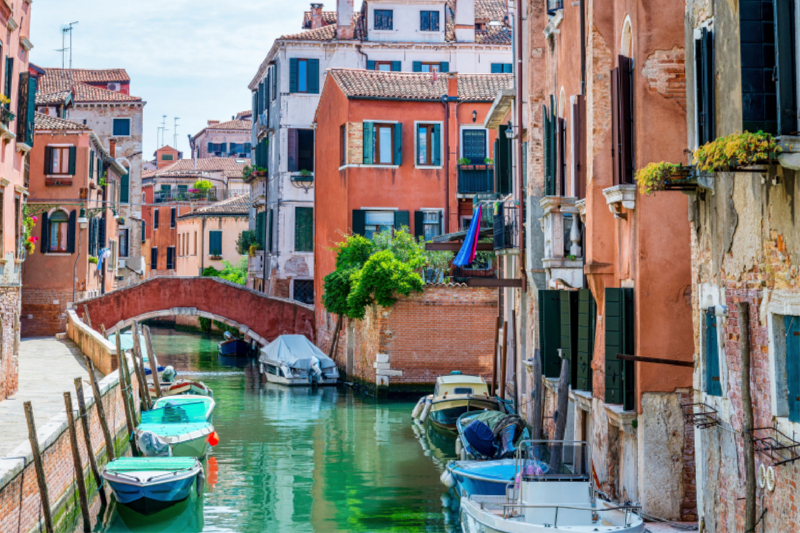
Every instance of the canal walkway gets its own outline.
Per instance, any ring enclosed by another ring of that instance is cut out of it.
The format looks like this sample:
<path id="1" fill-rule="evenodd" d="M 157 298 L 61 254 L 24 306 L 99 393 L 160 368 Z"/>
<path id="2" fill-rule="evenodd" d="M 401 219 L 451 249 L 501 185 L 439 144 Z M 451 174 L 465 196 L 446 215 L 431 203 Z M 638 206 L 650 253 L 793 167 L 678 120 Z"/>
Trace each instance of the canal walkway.
<path id="1" fill-rule="evenodd" d="M 78 346 L 69 340 L 60 340 L 50 337 L 22 339 L 20 343 L 19 358 L 19 387 L 18 392 L 0 403 L 0 424 L 2 428 L 0 435 L 0 458 L 4 457 L 22 443 L 27 441 L 28 434 L 23 405 L 25 401 L 31 401 L 37 431 L 46 424 L 54 416 L 64 409 L 63 393 L 67 391 L 72 392 L 74 401 L 74 378 L 79 377 L 85 378 L 84 390 L 90 389 L 88 382 L 88 373 L 83 356 Z M 96 373 L 97 379 L 102 379 L 102 374 Z"/>

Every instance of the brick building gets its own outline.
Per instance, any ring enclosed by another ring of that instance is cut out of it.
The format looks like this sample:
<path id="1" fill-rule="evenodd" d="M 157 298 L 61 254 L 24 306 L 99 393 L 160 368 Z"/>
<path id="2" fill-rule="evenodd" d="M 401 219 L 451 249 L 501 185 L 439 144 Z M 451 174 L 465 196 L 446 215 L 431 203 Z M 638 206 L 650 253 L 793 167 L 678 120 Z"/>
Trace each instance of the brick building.
<path id="1" fill-rule="evenodd" d="M 126 230 L 118 231 L 117 217 L 121 177 L 128 171 L 114 156 L 114 147 L 106 149 L 96 134 L 83 124 L 37 113 L 35 121 L 35 145 L 31 153 L 31 170 L 29 190 L 28 212 L 38 218 L 35 234 L 39 237 L 36 252 L 28 256 L 23 271 L 21 336 L 49 336 L 66 330 L 66 309 L 72 303 L 103 294 L 115 287 L 118 270 L 118 258 L 125 255 L 128 238 Z"/>

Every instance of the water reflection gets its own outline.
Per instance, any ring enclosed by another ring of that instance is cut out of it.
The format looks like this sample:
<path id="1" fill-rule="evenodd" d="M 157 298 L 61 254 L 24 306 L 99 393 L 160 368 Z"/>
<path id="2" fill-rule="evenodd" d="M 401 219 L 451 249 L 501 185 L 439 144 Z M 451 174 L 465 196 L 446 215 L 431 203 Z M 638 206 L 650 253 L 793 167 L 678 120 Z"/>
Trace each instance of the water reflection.
<path id="1" fill-rule="evenodd" d="M 349 388 L 291 388 L 271 383 L 262 383 L 255 364 L 229 366 L 216 355 L 216 338 L 153 328 L 153 344 L 161 365 L 173 365 L 181 376 L 203 381 L 213 389 L 217 404 L 213 419 L 220 441 L 205 464 L 206 481 L 204 498 L 185 502 L 154 522 L 151 517 L 132 516 L 120 506 L 106 510 L 96 531 L 120 532 L 171 531 L 250 532 L 426 531 L 454 533 L 460 531 L 457 512 L 439 479 L 446 461 L 454 457 L 453 442 L 414 428 L 409 419 L 414 402 L 379 402 L 356 395 Z"/>

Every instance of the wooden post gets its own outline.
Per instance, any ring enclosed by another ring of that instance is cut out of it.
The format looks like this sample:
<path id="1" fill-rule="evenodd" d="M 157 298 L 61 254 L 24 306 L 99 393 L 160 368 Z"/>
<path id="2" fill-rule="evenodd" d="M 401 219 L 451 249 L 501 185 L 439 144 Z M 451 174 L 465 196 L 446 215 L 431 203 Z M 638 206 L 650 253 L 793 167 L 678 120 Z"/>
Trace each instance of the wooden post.
<path id="1" fill-rule="evenodd" d="M 501 318 L 498 316 L 496 319 L 496 325 L 493 345 L 492 354 L 492 370 L 491 393 L 492 397 L 496 394 L 497 386 L 497 350 L 499 337 L 499 333 L 501 326 Z"/>
<path id="2" fill-rule="evenodd" d="M 40 496 L 45 523 L 45 529 L 47 533 L 54 533 L 53 523 L 51 513 L 49 497 L 39 446 L 32 409 L 31 402 L 24 402 L 24 408 L 28 429 L 29 439 L 32 451 Z"/>
<path id="3" fill-rule="evenodd" d="M 115 459 L 115 452 L 114 441 L 109 430 L 107 420 L 105 415 L 101 392 L 94 373 L 94 368 L 92 363 L 88 356 L 84 355 L 89 372 L 98 416 L 106 444 L 106 454 L 109 462 Z M 121 381 L 119 386 L 122 387 Z"/>
<path id="4" fill-rule="evenodd" d="M 149 326 L 145 325 L 143 329 L 148 357 L 153 379 L 155 393 L 157 398 L 162 398 L 162 393 L 160 385 L 160 378 L 158 372 L 158 362 L 157 357 L 153 349 Z"/>
<path id="5" fill-rule="evenodd" d="M 87 493 L 85 484 L 83 468 L 80 456 L 70 393 L 64 392 L 65 409 L 67 414 L 69 435 L 75 473 L 76 483 L 78 487 L 79 501 L 81 509 L 83 521 L 83 529 L 85 533 L 91 533 L 91 518 L 89 512 L 89 506 Z"/>
<path id="6" fill-rule="evenodd" d="M 143 410 L 148 410 L 151 408 L 151 404 L 149 392 L 147 385 L 139 334 L 138 322 L 134 321 L 133 326 L 133 354 L 135 371 L 137 378 L 142 406 Z"/>
<path id="7" fill-rule="evenodd" d="M 107 340 L 108 340 L 108 335 L 105 327 L 104 324 L 101 324 L 101 332 L 103 337 Z"/>
<path id="8" fill-rule="evenodd" d="M 554 441 L 561 441 L 564 439 L 568 414 L 568 407 L 570 376 L 570 362 L 568 358 L 562 358 L 562 366 L 558 385 L 557 416 L 555 422 Z M 550 472 L 559 472 L 561 467 L 563 443 L 557 443 L 552 446 L 550 465 Z M 559 348 L 559 356 L 561 356 L 561 351 Z"/>
<path id="9" fill-rule="evenodd" d="M 337 344 L 338 344 L 338 339 L 340 334 L 342 323 L 342 315 L 338 315 L 338 316 L 333 336 L 331 344 L 328 355 L 331 358 L 333 358 L 333 354 Z"/>
<path id="10" fill-rule="evenodd" d="M 749 305 L 746 301 L 737 303 L 741 366 L 741 393 L 743 417 L 743 437 L 745 468 L 746 494 L 746 510 L 745 531 L 754 531 L 756 523 L 756 486 L 754 449 L 750 432 L 754 427 L 754 418 L 750 382 L 750 351 L 749 328 L 750 324 L 749 313 Z"/>
<path id="11" fill-rule="evenodd" d="M 125 411 L 127 428 L 129 437 L 133 434 L 135 425 L 133 419 L 132 406 L 130 402 L 130 395 L 132 394 L 131 385 L 128 379 L 127 357 L 121 347 L 121 343 L 119 331 L 117 331 L 115 335 L 117 353 L 119 364 L 119 375 L 120 387 L 123 397 L 123 404 Z"/>
<path id="12" fill-rule="evenodd" d="M 519 413 L 519 396 L 517 359 L 518 347 L 518 343 L 516 327 L 516 316 L 515 311 L 512 311 L 511 316 L 512 319 L 511 324 L 511 343 L 513 348 L 512 351 L 512 366 L 511 364 L 514 390 L 513 398 L 515 410 Z"/>
<path id="13" fill-rule="evenodd" d="M 75 378 L 74 383 L 79 411 L 80 417 L 82 421 L 83 434 L 90 466 L 103 504 L 105 504 L 105 495 L 102 482 L 95 455 L 91 439 L 90 424 L 89 414 L 86 409 L 82 378 Z M 96 403 L 100 401 L 97 397 Z"/>
<path id="14" fill-rule="evenodd" d="M 531 436 L 532 440 L 541 440 L 543 435 L 542 426 L 542 412 L 544 397 L 544 387 L 542 377 L 542 363 L 540 349 L 534 350 L 534 358 L 532 368 L 532 378 L 533 382 L 532 397 L 532 402 Z"/>
<path id="15" fill-rule="evenodd" d="M 507 370 L 507 345 L 508 321 L 503 321 L 503 330 L 501 352 L 500 379 L 499 378 L 500 386 L 500 393 L 499 397 L 504 400 L 505 400 Z"/>
<path id="16" fill-rule="evenodd" d="M 91 328 L 92 328 L 92 324 L 88 307 L 86 304 L 83 305 L 85 314 L 84 315 L 85 321 L 87 325 Z"/>

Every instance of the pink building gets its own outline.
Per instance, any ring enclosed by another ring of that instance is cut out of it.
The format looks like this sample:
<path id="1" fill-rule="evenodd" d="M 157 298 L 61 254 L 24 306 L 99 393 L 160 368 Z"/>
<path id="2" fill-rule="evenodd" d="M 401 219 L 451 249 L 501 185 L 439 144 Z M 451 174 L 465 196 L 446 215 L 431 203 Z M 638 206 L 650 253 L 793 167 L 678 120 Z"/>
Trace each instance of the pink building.
<path id="1" fill-rule="evenodd" d="M 213 157 L 225 157 L 245 159 L 250 159 L 252 121 L 242 119 L 238 117 L 224 123 L 217 120 L 209 120 L 208 125 L 190 139 L 193 158 L 198 159 Z"/>

